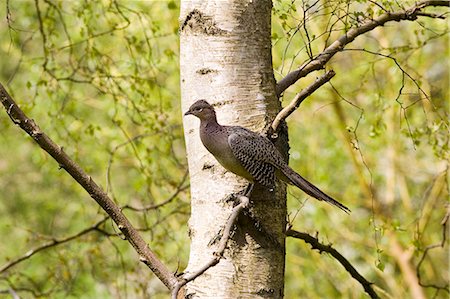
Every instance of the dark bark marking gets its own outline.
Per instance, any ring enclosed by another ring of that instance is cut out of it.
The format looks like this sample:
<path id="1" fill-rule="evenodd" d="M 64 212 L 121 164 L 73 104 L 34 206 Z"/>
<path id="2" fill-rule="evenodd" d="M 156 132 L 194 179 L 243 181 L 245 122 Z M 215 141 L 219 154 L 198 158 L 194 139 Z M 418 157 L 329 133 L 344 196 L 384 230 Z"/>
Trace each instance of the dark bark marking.
<path id="1" fill-rule="evenodd" d="M 228 31 L 219 28 L 213 20 L 211 16 L 208 16 L 196 9 L 194 9 L 187 15 L 185 19 L 182 23 L 180 27 L 180 32 L 184 32 L 185 34 L 200 35 L 225 35 Z"/>
<path id="2" fill-rule="evenodd" d="M 207 68 L 202 68 L 198 70 L 197 69 L 196 73 L 201 75 L 205 75 L 211 73 L 217 73 L 218 71 L 213 69 Z"/>

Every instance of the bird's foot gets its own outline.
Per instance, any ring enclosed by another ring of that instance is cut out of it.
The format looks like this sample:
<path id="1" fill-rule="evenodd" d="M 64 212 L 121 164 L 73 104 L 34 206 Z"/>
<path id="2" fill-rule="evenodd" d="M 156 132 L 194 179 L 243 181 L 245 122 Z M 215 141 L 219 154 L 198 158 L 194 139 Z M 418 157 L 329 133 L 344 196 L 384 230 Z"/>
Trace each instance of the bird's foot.
<path id="1" fill-rule="evenodd" d="M 227 203 L 239 204 L 241 195 L 242 196 L 246 196 L 244 197 L 250 198 L 250 196 L 253 190 L 254 184 L 252 183 L 250 183 L 246 188 L 236 193 L 229 194 L 229 195 L 225 197 L 224 202 Z"/>
<path id="2" fill-rule="evenodd" d="M 238 200 L 239 193 L 233 193 L 228 195 L 227 195 L 224 200 L 225 203 L 236 203 Z"/>

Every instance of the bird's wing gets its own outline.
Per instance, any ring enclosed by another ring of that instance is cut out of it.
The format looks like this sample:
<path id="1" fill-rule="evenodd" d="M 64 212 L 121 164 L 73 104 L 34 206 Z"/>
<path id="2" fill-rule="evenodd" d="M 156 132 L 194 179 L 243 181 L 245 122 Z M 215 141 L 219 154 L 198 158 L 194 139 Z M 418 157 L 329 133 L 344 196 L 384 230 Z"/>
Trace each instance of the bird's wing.
<path id="1" fill-rule="evenodd" d="M 267 151 L 267 145 L 263 137 L 255 133 L 240 127 L 230 127 L 231 131 L 228 138 L 229 145 L 234 156 L 239 160 L 242 165 L 253 177 L 255 181 L 269 188 L 274 188 L 275 178 L 275 168 L 267 159 L 268 154 Z"/>
<path id="2" fill-rule="evenodd" d="M 323 200 L 342 209 L 347 213 L 351 211 L 342 204 L 329 196 L 301 176 L 292 169 L 283 160 L 281 155 L 271 141 L 264 137 L 246 129 L 241 127 L 228 127 L 228 142 L 234 156 L 240 161 L 242 165 L 253 177 L 255 181 L 272 189 L 275 184 L 275 170 L 278 169 L 285 175 L 287 180 L 311 196 L 319 200 Z"/>

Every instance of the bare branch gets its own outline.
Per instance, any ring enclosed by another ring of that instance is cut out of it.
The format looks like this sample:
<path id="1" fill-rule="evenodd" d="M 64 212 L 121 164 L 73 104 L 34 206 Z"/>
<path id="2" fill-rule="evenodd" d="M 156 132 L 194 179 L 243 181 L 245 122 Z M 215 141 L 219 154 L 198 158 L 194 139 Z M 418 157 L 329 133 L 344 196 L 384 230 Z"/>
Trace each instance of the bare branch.
<path id="1" fill-rule="evenodd" d="M 303 101 L 305 99 L 320 87 L 327 82 L 331 80 L 335 75 L 335 71 L 331 70 L 325 73 L 325 74 L 318 78 L 310 85 L 297 94 L 291 102 L 278 113 L 273 122 L 271 127 L 272 133 L 276 133 L 281 123 L 291 114 L 298 108 Z"/>
<path id="2" fill-rule="evenodd" d="M 447 237 L 447 226 L 449 221 L 450 215 L 450 203 L 446 208 L 446 213 L 441 222 L 442 230 L 442 238 L 441 242 L 427 246 L 424 251 L 422 256 L 419 261 L 416 267 L 416 275 L 418 280 L 418 284 L 422 287 L 434 288 L 439 291 L 439 290 L 443 290 L 450 294 L 450 287 L 448 283 L 445 285 L 440 286 L 435 284 L 427 284 L 422 281 L 421 272 L 421 267 L 428 254 L 429 251 L 436 248 L 444 248 Z"/>
<path id="3" fill-rule="evenodd" d="M 388 22 L 394 21 L 398 22 L 404 20 L 415 20 L 419 17 L 422 16 L 438 18 L 444 18 L 443 14 L 439 15 L 423 12 L 422 9 L 432 6 L 450 6 L 450 1 L 424 1 L 418 2 L 413 6 L 403 11 L 391 12 L 386 12 L 379 17 L 364 24 L 358 27 L 350 29 L 350 30 L 340 37 L 315 58 L 307 62 L 297 69 L 289 73 L 277 83 L 276 92 L 278 97 L 289 87 L 302 78 L 306 76 L 310 73 L 324 68 L 325 64 L 338 52 L 342 51 L 346 45 L 355 40 L 355 38 L 376 28 L 382 26 Z"/>
<path id="4" fill-rule="evenodd" d="M 75 239 L 94 231 L 99 231 L 99 226 L 103 224 L 110 217 L 105 217 L 99 221 L 95 224 L 73 235 L 60 239 L 55 238 L 48 242 L 30 250 L 23 255 L 15 259 L 10 261 L 1 267 L 0 268 L 0 273 L 2 273 L 21 262 L 30 258 L 36 254 L 40 252 L 49 248 L 64 244 Z"/>
<path id="5" fill-rule="evenodd" d="M 205 271 L 214 266 L 217 265 L 223 256 L 228 241 L 231 236 L 232 230 L 241 212 L 248 206 L 249 202 L 249 198 L 241 195 L 238 198 L 240 202 L 236 207 L 234 207 L 229 218 L 228 219 L 226 224 L 216 252 L 214 252 L 214 257 L 202 267 L 196 271 L 192 273 L 184 275 L 180 281 L 176 284 L 172 291 L 172 299 L 177 299 L 178 294 L 181 288 L 189 282 L 193 280 L 204 273 Z"/>
<path id="6" fill-rule="evenodd" d="M 310 235 L 306 233 L 300 232 L 290 229 L 285 232 L 287 236 L 303 240 L 304 241 L 312 246 L 312 249 L 316 249 L 320 252 L 327 252 L 332 256 L 349 272 L 351 276 L 355 279 L 361 284 L 368 295 L 372 298 L 380 298 L 377 294 L 372 287 L 372 283 L 366 280 L 353 266 L 346 258 L 330 245 L 325 245 L 319 242 L 317 238 Z"/>
<path id="7" fill-rule="evenodd" d="M 60 146 L 53 142 L 39 127 L 32 119 L 28 118 L 18 106 L 7 92 L 1 83 L 0 85 L 0 100 L 12 121 L 23 129 L 26 133 L 30 135 L 39 146 L 52 156 L 59 164 L 60 168 L 65 170 L 79 183 L 113 220 L 129 242 L 134 248 L 139 255 L 141 261 L 148 266 L 163 283 L 171 290 L 176 282 L 176 278 L 156 256 L 142 237 L 122 212 L 121 210 L 84 170 L 67 155 Z"/>
<path id="8" fill-rule="evenodd" d="M 189 184 L 185 186 L 181 186 L 178 190 L 177 188 L 177 192 L 165 200 L 161 202 L 156 204 L 152 204 L 140 207 L 133 206 L 128 204 L 122 207 L 124 208 L 121 209 L 125 210 L 126 209 L 138 212 L 144 212 L 150 210 L 156 209 L 160 207 L 169 203 L 175 199 L 179 192 L 181 192 L 189 188 Z"/>
<path id="9" fill-rule="evenodd" d="M 122 211 L 126 209 L 138 212 L 142 212 L 150 210 L 156 209 L 169 203 L 175 199 L 178 195 L 181 192 L 189 188 L 189 185 L 184 185 L 188 175 L 188 172 L 186 171 L 181 181 L 178 185 L 174 193 L 168 198 L 160 203 L 147 205 L 142 207 L 138 207 L 134 206 L 128 204 L 122 207 Z"/>

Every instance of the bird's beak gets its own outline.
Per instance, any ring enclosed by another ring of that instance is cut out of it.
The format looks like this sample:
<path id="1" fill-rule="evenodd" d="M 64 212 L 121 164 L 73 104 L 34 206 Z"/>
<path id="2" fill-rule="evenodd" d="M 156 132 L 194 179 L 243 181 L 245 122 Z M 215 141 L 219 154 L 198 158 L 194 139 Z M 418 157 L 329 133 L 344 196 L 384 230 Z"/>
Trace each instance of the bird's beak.
<path id="1" fill-rule="evenodd" d="M 185 116 L 190 115 L 192 115 L 192 112 L 188 110 L 188 111 L 184 113 Z"/>

